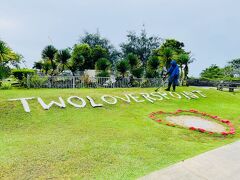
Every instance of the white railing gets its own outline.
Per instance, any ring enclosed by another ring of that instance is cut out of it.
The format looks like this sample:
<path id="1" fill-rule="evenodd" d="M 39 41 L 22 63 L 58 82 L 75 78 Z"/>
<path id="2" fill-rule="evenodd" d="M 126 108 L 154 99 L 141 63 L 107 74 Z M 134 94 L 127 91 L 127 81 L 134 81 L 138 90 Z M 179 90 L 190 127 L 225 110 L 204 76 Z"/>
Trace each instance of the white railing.
<path id="1" fill-rule="evenodd" d="M 154 87 L 165 86 L 167 82 L 165 82 L 160 78 L 124 78 L 102 77 L 91 77 L 93 78 L 82 76 L 41 76 L 42 81 L 33 81 L 31 76 L 28 76 L 27 81 L 27 86 L 30 88 L 119 88 L 140 87 Z"/>

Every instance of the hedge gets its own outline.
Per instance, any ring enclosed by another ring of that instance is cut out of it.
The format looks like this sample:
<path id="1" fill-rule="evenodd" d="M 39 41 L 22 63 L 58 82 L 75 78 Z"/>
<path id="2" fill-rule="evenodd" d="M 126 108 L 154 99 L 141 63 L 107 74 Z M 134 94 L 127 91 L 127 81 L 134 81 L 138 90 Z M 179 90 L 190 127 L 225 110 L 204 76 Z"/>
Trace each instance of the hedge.
<path id="1" fill-rule="evenodd" d="M 29 69 L 23 68 L 25 69 L 14 69 L 13 68 L 12 73 L 16 79 L 17 78 L 19 80 L 23 80 L 24 77 L 27 77 L 28 74 L 31 75 L 35 74 L 35 70 L 31 69 Z"/>

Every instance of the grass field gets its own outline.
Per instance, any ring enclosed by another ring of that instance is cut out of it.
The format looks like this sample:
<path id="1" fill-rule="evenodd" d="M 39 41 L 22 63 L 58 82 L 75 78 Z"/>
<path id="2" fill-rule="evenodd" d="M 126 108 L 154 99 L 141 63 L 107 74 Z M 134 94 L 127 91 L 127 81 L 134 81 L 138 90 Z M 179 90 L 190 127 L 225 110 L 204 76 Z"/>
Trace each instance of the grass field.
<path id="1" fill-rule="evenodd" d="M 237 140 L 240 136 L 240 93 L 219 92 L 213 89 L 201 89 L 208 97 L 190 100 L 184 99 L 174 99 L 159 101 L 152 103 L 148 102 L 138 103 L 133 102 L 129 104 L 121 101 L 115 105 L 110 105 L 104 104 L 104 107 L 98 108 L 92 108 L 88 103 L 86 108 L 77 109 L 69 105 L 64 109 L 53 107 L 49 111 L 43 110 L 36 100 L 29 101 L 31 109 L 31 113 L 24 112 L 22 105 L 18 102 L 8 102 L 7 100 L 11 98 L 28 97 L 42 97 L 47 103 L 51 100 L 56 100 L 60 95 L 64 100 L 72 95 L 80 96 L 85 98 L 88 94 L 98 99 L 104 94 L 116 95 L 120 96 L 124 93 L 153 92 L 154 89 L 35 89 L 27 90 L 14 89 L 12 90 L 0 90 L 0 178 L 19 179 L 47 178 L 100 179 L 132 179 L 140 177 L 151 172 L 212 149 Z M 148 118 L 148 114 L 154 111 L 162 110 L 167 111 L 174 111 L 179 108 L 184 109 L 195 109 L 228 119 L 235 125 L 236 131 L 236 135 L 227 137 L 216 137 L 206 134 L 202 134 L 198 132 L 193 132 L 186 129 L 165 126 L 157 123 Z M 184 90 L 189 91 L 195 88 L 178 88 L 178 92 Z"/>

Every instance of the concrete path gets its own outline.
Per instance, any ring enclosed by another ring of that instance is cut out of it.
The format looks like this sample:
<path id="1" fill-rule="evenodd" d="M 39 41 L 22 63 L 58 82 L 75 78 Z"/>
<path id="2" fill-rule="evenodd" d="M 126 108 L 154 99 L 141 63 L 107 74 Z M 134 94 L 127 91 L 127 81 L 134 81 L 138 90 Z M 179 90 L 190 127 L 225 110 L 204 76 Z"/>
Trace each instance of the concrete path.
<path id="1" fill-rule="evenodd" d="M 173 165 L 164 169 L 154 172 L 139 179 L 143 180 L 224 180 L 228 179 L 235 180 L 240 180 L 240 141 L 233 143 L 219 148 L 202 154 L 192 158 Z"/>

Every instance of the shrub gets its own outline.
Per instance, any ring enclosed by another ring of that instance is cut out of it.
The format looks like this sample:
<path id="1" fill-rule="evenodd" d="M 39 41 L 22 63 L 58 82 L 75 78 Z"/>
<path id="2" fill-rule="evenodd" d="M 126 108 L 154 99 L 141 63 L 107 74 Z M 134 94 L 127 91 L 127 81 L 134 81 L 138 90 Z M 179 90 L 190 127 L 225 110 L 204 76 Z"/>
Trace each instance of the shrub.
<path id="1" fill-rule="evenodd" d="M 37 75 L 33 75 L 30 79 L 30 87 L 37 88 L 41 88 L 42 87 L 47 83 L 48 79 L 47 77 L 41 77 Z"/>
<path id="2" fill-rule="evenodd" d="M 12 75 L 13 73 L 14 77 L 21 81 L 21 79 L 22 81 L 25 76 L 26 78 L 29 73 L 29 75 L 33 75 L 35 72 L 36 71 L 32 69 L 28 69 L 24 68 L 26 69 L 13 69 L 12 71 Z"/>
<path id="3" fill-rule="evenodd" d="M 141 78 L 143 75 L 144 71 L 145 70 L 141 67 L 137 68 L 133 68 L 131 71 L 132 75 L 137 78 Z"/>
<path id="4" fill-rule="evenodd" d="M 106 71 L 102 71 L 96 75 L 99 77 L 109 77 L 109 73 Z"/>
<path id="5" fill-rule="evenodd" d="M 108 70 L 111 65 L 111 63 L 108 59 L 104 58 L 100 58 L 96 63 L 96 65 L 95 65 L 97 70 L 101 70 L 104 71 Z"/>
<path id="6" fill-rule="evenodd" d="M 0 79 L 2 79 L 6 78 L 10 75 L 11 71 L 11 69 L 9 67 L 3 66 L 0 64 Z"/>
<path id="7" fill-rule="evenodd" d="M 146 74 L 145 73 L 146 78 L 158 78 L 159 77 L 159 73 L 156 71 L 151 69 L 147 69 Z"/>
<path id="8" fill-rule="evenodd" d="M 123 79 L 124 78 L 126 74 L 129 69 L 129 64 L 127 60 L 122 60 L 120 61 L 119 61 L 116 67 L 118 72 L 122 75 Z"/>
<path id="9" fill-rule="evenodd" d="M 7 89 L 11 89 L 12 88 L 11 83 L 7 82 L 2 82 L 1 85 L 0 89 L 7 90 Z"/>

